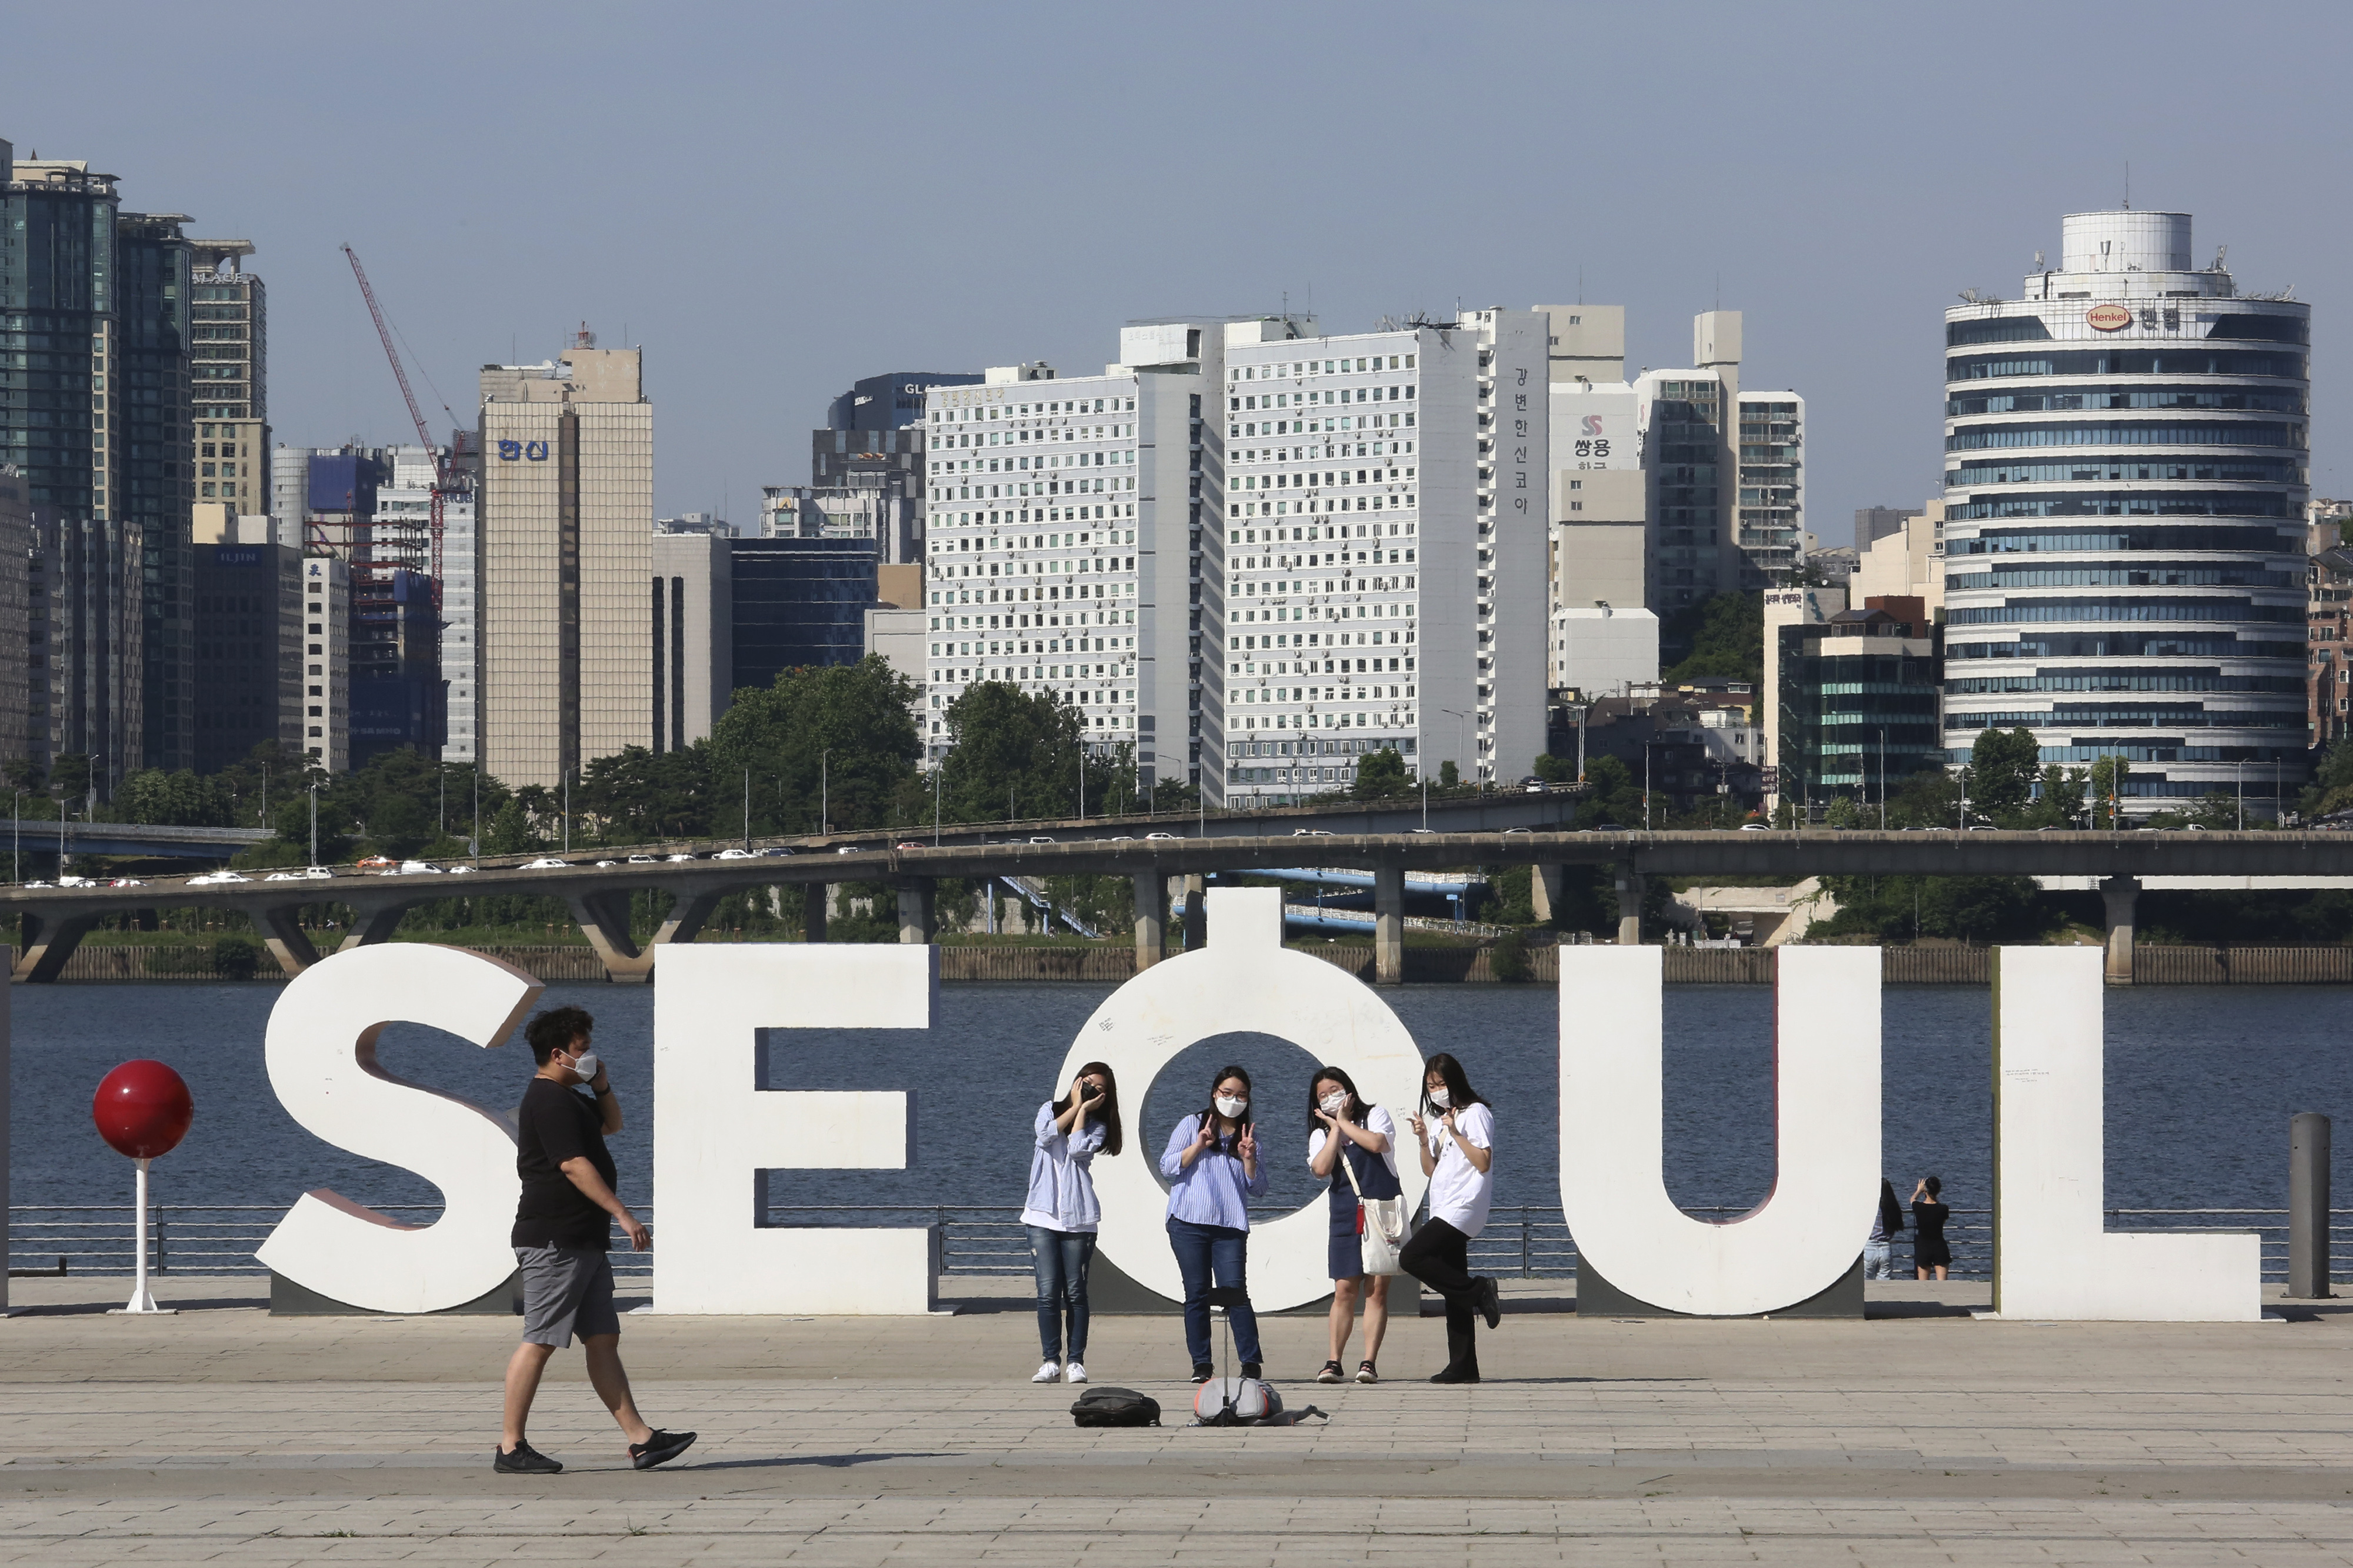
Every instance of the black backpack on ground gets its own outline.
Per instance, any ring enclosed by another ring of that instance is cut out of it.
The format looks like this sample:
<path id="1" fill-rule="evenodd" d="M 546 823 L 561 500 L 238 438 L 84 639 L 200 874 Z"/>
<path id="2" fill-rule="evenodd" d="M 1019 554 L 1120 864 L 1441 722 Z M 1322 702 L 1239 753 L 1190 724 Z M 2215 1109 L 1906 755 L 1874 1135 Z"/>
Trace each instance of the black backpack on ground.
<path id="1" fill-rule="evenodd" d="M 1112 1386 L 1092 1386 L 1071 1406 L 1075 1425 L 1081 1427 L 1159 1426 L 1161 1408 L 1155 1400 L 1134 1390 Z"/>

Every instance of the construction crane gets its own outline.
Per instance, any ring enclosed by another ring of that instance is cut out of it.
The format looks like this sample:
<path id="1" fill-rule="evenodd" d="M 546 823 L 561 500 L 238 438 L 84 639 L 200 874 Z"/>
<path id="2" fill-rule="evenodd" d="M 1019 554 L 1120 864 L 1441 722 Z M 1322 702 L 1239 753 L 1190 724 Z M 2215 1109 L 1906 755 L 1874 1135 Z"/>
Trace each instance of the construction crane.
<path id="1" fill-rule="evenodd" d="M 436 621 L 439 621 L 442 605 L 445 517 L 445 497 L 455 489 L 452 466 L 433 439 L 412 389 L 388 325 L 355 250 L 347 244 L 340 247 L 354 274 L 421 444 L 433 460 L 435 478 L 430 492 L 429 551 L 432 594 Z M 455 416 L 444 406 L 450 415 L 455 440 Z"/>

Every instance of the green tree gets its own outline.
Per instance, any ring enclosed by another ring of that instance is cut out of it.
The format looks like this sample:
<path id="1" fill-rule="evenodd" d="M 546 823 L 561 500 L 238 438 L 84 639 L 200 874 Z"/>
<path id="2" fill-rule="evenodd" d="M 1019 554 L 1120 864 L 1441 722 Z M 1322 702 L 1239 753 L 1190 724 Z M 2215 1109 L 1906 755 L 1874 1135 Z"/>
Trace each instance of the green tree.
<path id="1" fill-rule="evenodd" d="M 651 839 L 699 837 L 715 831 L 714 816 L 731 831 L 742 831 L 743 798 L 740 770 L 733 792 L 712 777 L 712 757 L 708 741 L 681 751 L 658 753 L 638 745 L 591 761 L 584 769 L 572 795 L 575 814 L 594 826 L 595 837 L 607 843 L 643 842 Z"/>
<path id="2" fill-rule="evenodd" d="M 1084 809 L 1091 815 L 1103 815 L 1121 800 L 1134 801 L 1135 791 L 1132 747 L 1089 747 L 1087 718 L 1082 707 L 1051 691 L 1027 693 L 1009 682 L 984 682 L 967 688 L 945 712 L 952 742 L 938 781 L 942 815 L 950 821 L 977 822 L 1075 816 L 1081 808 L 1081 775 L 1084 772 Z"/>
<path id="3" fill-rule="evenodd" d="M 2113 830 L 2121 826 L 2123 819 L 2122 805 L 2125 784 L 2129 774 L 2129 763 L 2124 757 L 2113 755 L 2096 758 L 2090 768 L 2089 778 L 2095 826 Z"/>
<path id="4" fill-rule="evenodd" d="M 120 781 L 107 816 L 112 820 L 154 826 L 227 826 L 233 825 L 227 795 L 212 777 L 200 777 L 189 769 L 170 773 L 150 769 L 132 773 Z"/>
<path id="5" fill-rule="evenodd" d="M 2028 813 L 2025 825 L 2035 828 L 2079 826 L 2086 811 L 2085 799 L 2089 774 L 2084 768 L 2067 768 L 2056 763 L 2046 764 L 2041 773 L 2040 794 Z"/>
<path id="6" fill-rule="evenodd" d="M 1764 627 L 1761 592 L 1717 594 L 1671 616 L 1662 627 L 1662 643 L 1665 648 L 1687 650 L 1662 678 L 1667 685 L 1704 677 L 1722 678 L 1758 684 L 1762 683 Z"/>
<path id="7" fill-rule="evenodd" d="M 1442 787 L 1451 789 L 1458 787 L 1461 783 L 1460 772 L 1456 762 L 1451 759 L 1442 762 L 1440 772 L 1439 783 Z"/>
<path id="8" fill-rule="evenodd" d="M 1995 729 L 1982 731 L 1974 743 L 1968 775 L 1968 802 L 1972 811 L 2000 827 L 2014 828 L 2024 824 L 2040 765 L 2039 748 L 2031 731 L 2021 727 L 2006 731 Z"/>
<path id="9" fill-rule="evenodd" d="M 1578 807 L 1577 820 L 1579 826 L 1588 828 L 1609 822 L 1622 827 L 1639 827 L 1642 821 L 1642 791 L 1625 763 L 1613 755 L 1588 756 L 1587 773 L 1588 793 Z"/>
<path id="10" fill-rule="evenodd" d="M 745 769 L 751 773 L 753 834 L 814 832 L 822 808 L 837 830 L 887 826 L 903 785 L 913 779 L 922 747 L 913 714 L 916 689 L 877 656 L 854 664 L 785 670 L 770 687 L 738 689 L 709 742 L 712 827 L 732 833 L 743 830 L 739 784 Z"/>
<path id="11" fill-rule="evenodd" d="M 1832 799 L 1824 815 L 1824 825 L 1829 827 L 1842 830 L 1861 828 L 1866 826 L 1863 811 L 1852 795 L 1839 795 Z M 1875 816 L 1871 825 L 1875 826 Z"/>
<path id="12" fill-rule="evenodd" d="M 1412 786 L 1400 753 L 1395 748 L 1384 747 L 1365 755 L 1358 763 L 1352 793 L 1357 800 L 1374 800 L 1409 794 Z"/>
<path id="13" fill-rule="evenodd" d="M 1958 823 L 1959 782 L 1944 769 L 1931 769 L 1906 776 L 1892 795 L 1887 805 L 1887 818 L 1890 827 L 1954 828 Z"/>

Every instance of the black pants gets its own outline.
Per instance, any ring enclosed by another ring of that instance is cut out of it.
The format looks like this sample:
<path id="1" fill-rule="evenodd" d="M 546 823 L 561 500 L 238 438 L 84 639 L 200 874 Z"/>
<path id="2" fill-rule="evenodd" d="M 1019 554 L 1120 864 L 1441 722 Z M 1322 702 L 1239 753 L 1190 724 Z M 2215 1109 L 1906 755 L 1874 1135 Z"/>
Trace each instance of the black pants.
<path id="1" fill-rule="evenodd" d="M 1467 1268 L 1468 1237 L 1449 1224 L 1434 1218 L 1422 1223 L 1400 1250 L 1398 1262 L 1406 1272 L 1441 1295 L 1445 1300 L 1450 1374 L 1478 1374 L 1474 1327 L 1479 1316 L 1477 1282 Z"/>

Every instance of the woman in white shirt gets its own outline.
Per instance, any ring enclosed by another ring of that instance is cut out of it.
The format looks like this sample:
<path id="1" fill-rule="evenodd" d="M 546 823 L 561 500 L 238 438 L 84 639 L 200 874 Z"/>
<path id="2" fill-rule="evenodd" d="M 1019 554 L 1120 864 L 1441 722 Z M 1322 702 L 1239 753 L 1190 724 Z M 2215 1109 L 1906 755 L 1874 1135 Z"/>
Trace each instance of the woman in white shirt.
<path id="1" fill-rule="evenodd" d="M 1492 1331 L 1500 1325 L 1500 1296 L 1494 1279 L 1468 1272 L 1467 1246 L 1484 1227 L 1492 1198 L 1493 1121 L 1491 1107 L 1472 1089 L 1458 1059 L 1442 1052 L 1427 1061 L 1422 1114 L 1411 1118 L 1424 1173 L 1430 1176 L 1430 1216 L 1399 1252 L 1402 1268 L 1444 1297 L 1448 1329 L 1449 1364 L 1429 1381 L 1443 1384 L 1481 1382 L 1474 1337 L 1474 1317 L 1483 1316 Z"/>
<path id="2" fill-rule="evenodd" d="M 1087 1281 L 1101 1215 L 1090 1169 L 1095 1153 L 1120 1154 L 1124 1138 L 1114 1075 L 1109 1065 L 1096 1060 L 1081 1068 L 1066 1098 L 1043 1103 L 1035 1115 L 1031 1172 L 1021 1220 L 1033 1252 L 1039 1327 L 1044 1360 L 1031 1381 L 1050 1384 L 1060 1375 L 1073 1384 L 1088 1381 L 1084 1364 L 1090 1318 Z M 1068 1364 L 1062 1365 L 1065 1318 L 1068 1325 Z"/>
<path id="3" fill-rule="evenodd" d="M 1365 1105 L 1350 1076 L 1339 1067 L 1321 1067 L 1310 1087 L 1308 1162 L 1313 1173 L 1330 1182 L 1329 1272 L 1335 1286 L 1330 1317 L 1330 1356 L 1317 1378 L 1322 1384 L 1344 1382 L 1342 1356 L 1354 1325 L 1357 1301 L 1362 1299 L 1366 1352 L 1354 1376 L 1359 1384 L 1377 1383 L 1376 1362 L 1387 1326 L 1389 1275 L 1365 1275 L 1362 1265 L 1362 1199 L 1397 1198 L 1403 1194 L 1395 1163 L 1395 1122 L 1386 1108 Z"/>

